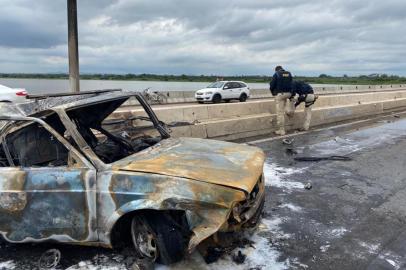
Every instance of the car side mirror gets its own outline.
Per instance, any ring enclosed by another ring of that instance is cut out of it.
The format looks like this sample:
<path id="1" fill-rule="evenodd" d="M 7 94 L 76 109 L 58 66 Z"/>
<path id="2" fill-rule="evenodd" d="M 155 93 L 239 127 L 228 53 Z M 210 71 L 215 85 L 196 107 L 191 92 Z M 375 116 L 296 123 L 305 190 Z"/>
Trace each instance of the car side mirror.
<path id="1" fill-rule="evenodd" d="M 224 86 L 223 90 L 224 89 L 229 89 L 229 86 Z"/>

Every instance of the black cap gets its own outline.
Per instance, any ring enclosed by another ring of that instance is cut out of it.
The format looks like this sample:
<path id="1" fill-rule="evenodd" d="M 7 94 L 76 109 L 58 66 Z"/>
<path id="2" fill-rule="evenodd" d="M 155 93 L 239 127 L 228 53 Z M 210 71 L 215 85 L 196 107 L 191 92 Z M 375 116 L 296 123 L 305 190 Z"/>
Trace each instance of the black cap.
<path id="1" fill-rule="evenodd" d="M 283 70 L 282 66 L 276 66 L 275 69 L 275 71 Z"/>

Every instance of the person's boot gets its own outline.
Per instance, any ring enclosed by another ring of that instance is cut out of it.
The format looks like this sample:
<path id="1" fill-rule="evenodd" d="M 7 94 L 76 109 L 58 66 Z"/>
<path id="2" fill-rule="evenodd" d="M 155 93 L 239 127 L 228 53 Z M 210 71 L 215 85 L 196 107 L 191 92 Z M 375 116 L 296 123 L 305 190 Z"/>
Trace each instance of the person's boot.
<path id="1" fill-rule="evenodd" d="M 276 130 L 274 133 L 277 135 L 281 136 L 286 135 L 286 134 L 285 130 L 279 129 L 281 130 Z"/>

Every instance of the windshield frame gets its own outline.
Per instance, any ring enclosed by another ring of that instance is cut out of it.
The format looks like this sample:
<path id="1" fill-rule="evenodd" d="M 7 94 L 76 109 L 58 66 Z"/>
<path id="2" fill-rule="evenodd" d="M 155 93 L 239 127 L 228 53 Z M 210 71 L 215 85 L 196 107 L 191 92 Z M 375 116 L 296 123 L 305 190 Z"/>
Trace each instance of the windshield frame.
<path id="1" fill-rule="evenodd" d="M 79 131 L 76 125 L 72 119 L 68 116 L 68 112 L 80 108 L 99 104 L 122 99 L 126 99 L 124 102 L 128 101 L 129 98 L 133 96 L 137 99 L 141 106 L 147 114 L 154 126 L 161 136 L 162 140 L 170 138 L 169 132 L 158 118 L 150 106 L 146 101 L 139 93 L 134 93 L 130 95 L 123 95 L 112 98 L 99 100 L 99 101 L 84 104 L 67 108 L 61 108 L 55 109 L 59 116 L 66 129 L 70 134 L 75 141 L 79 148 L 78 150 L 84 154 L 88 160 L 92 162 L 95 167 L 99 170 L 105 170 L 111 168 L 111 164 L 106 163 L 101 160 L 86 141 L 83 136 Z"/>

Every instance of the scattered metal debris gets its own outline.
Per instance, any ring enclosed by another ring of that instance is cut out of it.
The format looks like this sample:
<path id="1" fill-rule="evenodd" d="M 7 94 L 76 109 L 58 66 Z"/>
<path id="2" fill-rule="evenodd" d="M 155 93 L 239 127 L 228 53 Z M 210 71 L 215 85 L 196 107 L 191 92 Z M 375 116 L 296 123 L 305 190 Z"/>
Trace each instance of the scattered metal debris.
<path id="1" fill-rule="evenodd" d="M 207 249 L 207 253 L 204 257 L 205 262 L 208 264 L 214 263 L 215 262 L 220 258 L 226 253 L 226 250 L 224 248 L 218 247 L 210 247 Z"/>
<path id="2" fill-rule="evenodd" d="M 222 246 L 208 247 L 205 254 L 202 254 L 204 259 L 207 264 L 210 264 L 215 262 L 219 259 L 225 255 L 231 255 L 233 261 L 239 264 L 243 264 L 247 256 L 240 251 L 239 250 L 236 254 L 232 254 L 233 250 L 237 248 L 244 248 L 248 247 L 255 248 L 254 242 L 248 239 L 244 238 L 240 238 L 236 237 L 235 239 L 230 241 Z M 221 243 L 224 244 L 227 240 Z"/>
<path id="3" fill-rule="evenodd" d="M 311 162 L 315 162 L 324 160 L 337 161 L 351 161 L 352 159 L 351 157 L 343 156 L 332 156 L 320 157 L 311 156 L 307 157 L 295 157 L 294 160 L 297 161 Z"/>
<path id="4" fill-rule="evenodd" d="M 286 148 L 286 153 L 290 155 L 297 155 L 298 153 L 295 149 L 291 148 Z"/>
<path id="5" fill-rule="evenodd" d="M 292 145 L 294 141 L 294 139 L 288 139 L 286 138 L 282 140 L 283 144 L 290 145 Z"/>
<path id="6" fill-rule="evenodd" d="M 131 270 L 152 270 L 154 269 L 154 265 L 152 261 L 149 259 L 137 259 L 136 262 L 132 265 Z"/>
<path id="7" fill-rule="evenodd" d="M 303 187 L 308 190 L 312 189 L 312 185 L 310 182 L 308 183 Z"/>
<path id="8" fill-rule="evenodd" d="M 54 269 L 59 263 L 61 258 L 61 252 L 57 249 L 49 249 L 41 255 L 40 260 L 39 258 L 38 266 L 40 270 Z"/>
<path id="9" fill-rule="evenodd" d="M 339 186 L 338 187 L 338 188 L 342 188 L 346 186 L 348 186 L 348 184 L 346 183 L 344 184 L 343 184 Z"/>
<path id="10" fill-rule="evenodd" d="M 237 254 L 234 254 L 232 258 L 235 263 L 238 264 L 242 264 L 244 263 L 247 256 L 244 254 L 239 250 Z"/>

